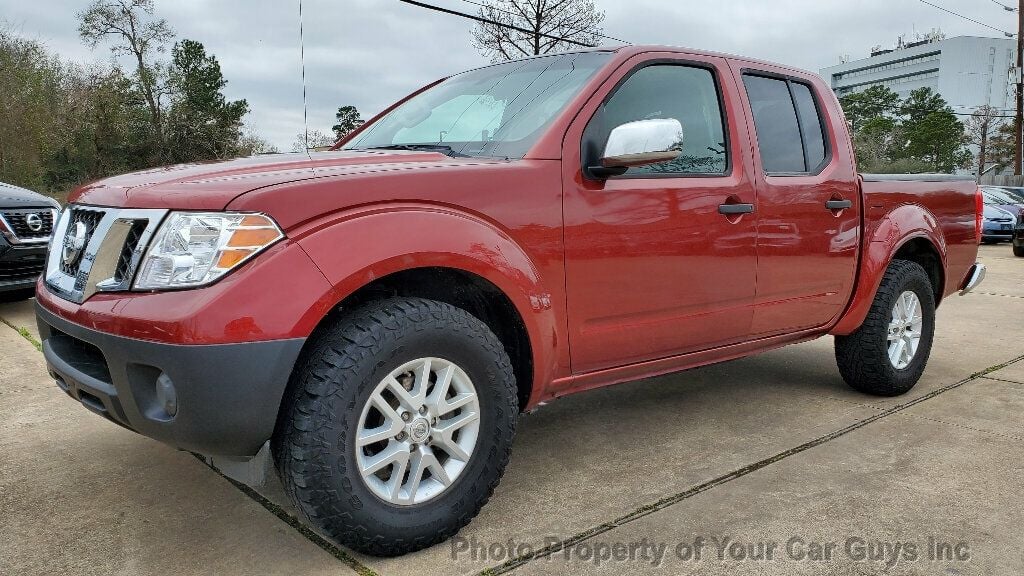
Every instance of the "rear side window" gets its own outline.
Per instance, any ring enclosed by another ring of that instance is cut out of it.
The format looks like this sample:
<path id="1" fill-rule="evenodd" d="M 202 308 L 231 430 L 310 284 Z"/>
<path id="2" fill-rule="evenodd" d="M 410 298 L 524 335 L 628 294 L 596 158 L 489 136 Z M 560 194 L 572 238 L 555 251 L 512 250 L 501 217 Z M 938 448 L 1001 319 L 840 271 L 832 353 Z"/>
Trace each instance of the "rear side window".
<path id="1" fill-rule="evenodd" d="M 759 149 L 764 169 L 769 174 L 806 173 L 819 171 L 828 154 L 823 124 L 815 98 L 809 86 L 783 79 L 744 74 L 744 83 L 753 114 Z"/>

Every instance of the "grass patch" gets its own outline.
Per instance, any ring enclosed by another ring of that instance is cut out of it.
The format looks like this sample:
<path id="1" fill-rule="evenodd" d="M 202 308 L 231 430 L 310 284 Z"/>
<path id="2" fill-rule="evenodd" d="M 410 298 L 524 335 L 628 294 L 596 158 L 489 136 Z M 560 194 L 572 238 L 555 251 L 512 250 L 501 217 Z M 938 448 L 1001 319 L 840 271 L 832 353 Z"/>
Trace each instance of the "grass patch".
<path id="1" fill-rule="evenodd" d="M 0 318 L 0 322 L 15 330 L 17 332 L 34 346 L 38 351 L 42 352 L 42 346 L 40 341 L 35 338 L 35 337 L 27 328 L 23 327 L 15 326 L 5 319 Z"/>

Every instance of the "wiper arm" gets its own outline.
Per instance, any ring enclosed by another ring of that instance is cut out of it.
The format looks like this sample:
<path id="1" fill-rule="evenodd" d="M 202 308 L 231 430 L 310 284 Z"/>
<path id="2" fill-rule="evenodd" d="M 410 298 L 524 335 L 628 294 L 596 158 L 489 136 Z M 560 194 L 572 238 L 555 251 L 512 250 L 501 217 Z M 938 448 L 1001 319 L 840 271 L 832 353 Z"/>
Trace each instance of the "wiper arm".
<path id="1" fill-rule="evenodd" d="M 383 150 L 404 150 L 417 151 L 422 150 L 439 152 L 452 157 L 469 157 L 467 155 L 456 152 L 449 146 L 437 144 L 396 144 L 392 145 L 376 146 L 366 147 L 367 151 L 376 149 Z"/>

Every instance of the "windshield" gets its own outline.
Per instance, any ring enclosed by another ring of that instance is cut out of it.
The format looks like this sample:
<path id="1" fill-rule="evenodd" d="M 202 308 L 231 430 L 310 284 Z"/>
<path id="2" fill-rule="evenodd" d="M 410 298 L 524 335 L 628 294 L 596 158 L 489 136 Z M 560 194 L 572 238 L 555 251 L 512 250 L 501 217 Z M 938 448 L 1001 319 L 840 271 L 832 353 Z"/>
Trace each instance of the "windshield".
<path id="1" fill-rule="evenodd" d="M 982 189 L 986 204 L 993 205 L 1001 205 L 1024 204 L 1024 193 L 1015 189 L 1010 189 L 998 187 L 986 187 Z"/>
<path id="2" fill-rule="evenodd" d="M 539 138 L 547 127 L 599 68 L 609 60 L 611 54 L 600 52 L 564 54 L 501 64 L 456 75 L 412 98 L 370 126 L 342 149 L 401 148 L 422 147 L 456 155 L 522 158 Z"/>

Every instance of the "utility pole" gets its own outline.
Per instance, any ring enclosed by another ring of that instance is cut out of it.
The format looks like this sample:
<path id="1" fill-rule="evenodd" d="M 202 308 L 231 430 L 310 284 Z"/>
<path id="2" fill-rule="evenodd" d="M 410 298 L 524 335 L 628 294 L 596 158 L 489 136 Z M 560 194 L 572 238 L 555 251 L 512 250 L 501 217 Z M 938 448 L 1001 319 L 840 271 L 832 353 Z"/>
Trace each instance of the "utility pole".
<path id="1" fill-rule="evenodd" d="M 1015 136 L 1015 148 L 1014 175 L 1022 175 L 1022 150 L 1023 145 L 1022 138 L 1022 129 L 1024 129 L 1024 0 L 1019 0 L 1018 15 L 1017 49 L 1016 78 L 1016 113 L 1014 130 Z"/>

